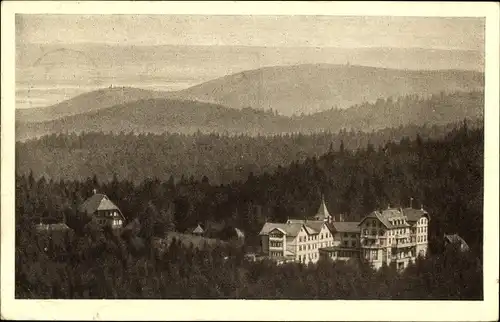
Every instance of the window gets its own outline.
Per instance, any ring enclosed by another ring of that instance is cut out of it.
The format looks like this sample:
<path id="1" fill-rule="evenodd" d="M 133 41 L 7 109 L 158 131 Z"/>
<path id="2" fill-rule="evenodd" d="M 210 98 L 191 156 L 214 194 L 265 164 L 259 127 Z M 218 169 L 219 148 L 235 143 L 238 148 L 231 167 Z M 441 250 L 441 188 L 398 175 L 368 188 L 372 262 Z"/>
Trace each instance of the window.
<path id="1" fill-rule="evenodd" d="M 352 241 L 352 247 L 356 247 L 356 241 Z"/>
<path id="2" fill-rule="evenodd" d="M 283 245 L 283 243 L 278 241 L 271 241 L 270 243 L 271 247 L 282 247 Z"/>
<path id="3" fill-rule="evenodd" d="M 347 247 L 348 247 L 348 241 L 344 241 L 344 246 Z"/>

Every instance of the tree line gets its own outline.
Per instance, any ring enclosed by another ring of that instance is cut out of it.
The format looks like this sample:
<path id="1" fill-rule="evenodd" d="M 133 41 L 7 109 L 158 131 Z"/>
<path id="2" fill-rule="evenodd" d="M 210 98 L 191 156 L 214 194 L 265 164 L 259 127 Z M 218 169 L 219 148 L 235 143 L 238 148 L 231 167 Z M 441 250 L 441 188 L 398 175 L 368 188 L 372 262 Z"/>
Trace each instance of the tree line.
<path id="1" fill-rule="evenodd" d="M 398 272 L 393 265 L 375 271 L 363 262 L 352 260 L 346 263 L 320 259 L 319 263 L 306 266 L 294 263 L 277 266 L 268 261 L 252 262 L 245 260 L 243 249 L 232 247 L 213 247 L 200 250 L 192 247 L 187 247 L 174 240 L 162 253 L 151 247 L 134 248 L 124 239 L 109 233 L 95 230 L 85 235 L 77 235 L 70 232 L 47 235 L 25 229 L 16 231 L 15 298 L 42 299 L 293 299 L 396 300 L 479 300 L 483 298 L 482 283 L 482 265 L 474 255 L 460 253 L 454 248 L 447 249 L 441 254 L 418 259 L 402 272 Z"/>
<path id="2" fill-rule="evenodd" d="M 43 176 L 47 179 L 84 180 L 95 175 L 102 181 L 111 181 L 114 174 L 120 180 L 130 180 L 137 184 L 148 178 L 157 178 L 165 182 L 172 176 L 179 182 L 181 177 L 198 179 L 205 176 L 213 183 L 229 183 L 235 180 L 245 180 L 251 172 L 255 175 L 273 172 L 280 166 L 286 167 L 293 162 L 302 162 L 314 156 L 320 156 L 332 150 L 338 150 L 342 144 L 344 149 L 353 151 L 364 148 L 370 144 L 377 148 L 389 142 L 400 141 L 403 137 L 413 141 L 418 134 L 423 140 L 430 138 L 442 138 L 457 125 L 455 123 L 442 126 L 421 126 L 409 125 L 396 128 L 389 128 L 369 133 L 344 129 L 337 133 L 323 132 L 308 135 L 299 133 L 270 136 L 224 135 L 216 133 L 206 134 L 200 132 L 190 135 L 172 133 L 162 134 L 139 134 L 127 133 L 107 134 L 98 132 L 77 134 L 54 134 L 26 142 L 16 142 L 16 171 L 21 174 L 28 174 L 31 170 L 36 178 Z M 469 122 L 469 127 L 481 127 L 481 121 Z"/>
<path id="3" fill-rule="evenodd" d="M 201 222 L 223 222 L 241 228 L 250 236 L 255 236 L 266 220 L 285 222 L 287 218 L 302 218 L 315 212 L 319 205 L 321 193 L 325 196 L 327 206 L 332 214 L 343 213 L 348 220 L 358 220 L 375 209 L 382 209 L 388 207 L 408 207 L 413 197 L 413 207 L 424 207 L 431 214 L 430 231 L 431 248 L 438 247 L 444 233 L 458 233 L 472 246 L 482 250 L 483 168 L 483 129 L 470 129 L 466 122 L 441 139 L 423 139 L 419 136 L 414 140 L 404 139 L 376 148 L 370 144 L 356 151 L 350 151 L 342 145 L 319 157 L 308 157 L 302 162 L 293 161 L 289 166 L 278 166 L 274 172 L 265 172 L 259 175 L 250 173 L 245 180 L 236 180 L 226 184 L 211 183 L 210 179 L 205 175 L 200 178 L 182 176 L 176 181 L 172 175 L 168 180 L 149 178 L 137 184 L 130 180 L 119 179 L 115 174 L 110 182 L 96 175 L 83 180 L 55 180 L 42 177 L 38 179 L 31 173 L 27 175 L 21 174 L 16 175 L 16 211 L 18 222 L 38 220 L 35 218 L 75 218 L 78 205 L 92 195 L 93 188 L 105 194 L 118 205 L 129 221 L 147 212 L 155 221 L 182 231 Z"/>
<path id="4" fill-rule="evenodd" d="M 376 147 L 372 144 L 354 151 L 341 145 L 318 157 L 308 157 L 302 162 L 294 161 L 288 166 L 279 166 L 273 173 L 249 174 L 245 180 L 237 180 L 224 184 L 213 184 L 207 176 L 199 178 L 181 176 L 177 181 L 171 175 L 167 181 L 151 177 L 138 184 L 115 176 L 109 181 L 95 175 L 83 180 L 58 180 L 35 177 L 33 173 L 16 175 L 16 297 L 23 298 L 271 298 L 368 299 L 482 299 L 483 173 L 483 128 L 472 128 L 465 122 L 440 139 L 407 138 Z M 325 196 L 328 208 L 332 214 L 344 213 L 349 220 L 355 220 L 375 209 L 390 206 L 408 206 L 411 197 L 415 208 L 422 205 L 431 215 L 429 231 L 430 257 L 416 262 L 401 275 L 393 267 L 386 267 L 377 273 L 362 263 L 332 263 L 328 261 L 306 267 L 294 263 L 277 267 L 267 262 L 249 263 L 243 257 L 247 247 L 258 243 L 257 234 L 265 220 L 281 221 L 313 215 L 319 205 L 321 193 Z M 153 241 L 175 230 L 179 231 L 205 220 L 232 224 L 242 229 L 249 238 L 243 249 L 231 246 L 201 249 L 186 247 L 175 241 L 162 252 L 158 252 Z M 88 225 L 78 228 L 77 206 L 92 194 L 93 189 L 106 194 L 119 206 L 129 222 L 136 218 L 143 226 L 131 236 L 120 235 Z M 467 254 L 443 249 L 442 238 L 444 233 L 458 233 L 470 244 L 471 252 Z M 57 222 L 66 217 L 73 230 L 46 235 L 35 231 L 32 224 L 43 220 Z"/>

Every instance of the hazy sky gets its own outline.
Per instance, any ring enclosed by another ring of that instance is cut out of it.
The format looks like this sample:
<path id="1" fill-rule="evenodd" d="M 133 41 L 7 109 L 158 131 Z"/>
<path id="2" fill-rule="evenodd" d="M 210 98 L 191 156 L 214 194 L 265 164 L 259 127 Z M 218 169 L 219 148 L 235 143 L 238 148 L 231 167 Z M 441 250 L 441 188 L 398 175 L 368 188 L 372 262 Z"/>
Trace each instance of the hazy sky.
<path id="1" fill-rule="evenodd" d="M 434 18 L 404 17 L 362 17 L 318 16 L 240 16 L 160 15 L 17 15 L 16 20 L 16 28 L 17 42 L 70 44 L 70 43 L 94 42 L 116 44 L 155 45 L 161 44 L 180 45 L 232 45 L 280 47 L 284 46 L 315 47 L 410 47 L 484 50 L 484 20 L 480 18 Z"/>

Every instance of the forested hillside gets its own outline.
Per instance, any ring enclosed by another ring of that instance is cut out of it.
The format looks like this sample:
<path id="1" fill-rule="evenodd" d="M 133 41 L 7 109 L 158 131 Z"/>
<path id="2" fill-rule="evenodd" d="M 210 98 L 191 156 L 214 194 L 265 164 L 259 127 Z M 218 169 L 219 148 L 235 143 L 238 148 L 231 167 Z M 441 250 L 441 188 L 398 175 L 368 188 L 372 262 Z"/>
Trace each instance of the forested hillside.
<path id="1" fill-rule="evenodd" d="M 447 92 L 483 90 L 484 86 L 484 73 L 459 70 L 426 70 L 422 71 L 390 69 L 351 65 L 309 64 L 267 67 L 254 70 L 250 70 L 218 78 L 187 89 L 172 93 L 172 97 L 220 104 L 234 108 L 242 108 L 249 107 L 266 110 L 271 109 L 277 110 L 280 115 L 295 115 L 316 113 L 336 107 L 343 109 L 365 102 L 371 102 L 381 98 L 411 95 L 426 95 Z"/>
<path id="2" fill-rule="evenodd" d="M 192 134 L 197 132 L 236 135 L 244 134 L 253 136 L 282 134 L 299 132 L 305 134 L 316 133 L 324 131 L 337 132 L 343 129 L 367 132 L 410 125 L 424 126 L 443 125 L 464 120 L 482 120 L 484 113 L 484 92 L 480 91 L 466 92 L 442 93 L 426 97 L 410 95 L 384 99 L 380 98 L 373 103 L 365 103 L 346 109 L 330 109 L 324 112 L 301 116 L 287 117 L 271 110 L 264 111 L 249 107 L 239 110 L 224 106 L 196 101 L 175 100 L 162 98 L 138 100 L 44 122 L 16 122 L 16 140 L 21 141 L 53 133 L 108 132 L 116 133 L 125 132 L 162 134 L 166 132 L 185 134 Z"/>
<path id="3" fill-rule="evenodd" d="M 97 232 L 90 236 L 62 236 L 56 239 L 47 236 L 33 235 L 26 231 L 19 231 L 16 252 L 16 279 L 15 298 L 20 299 L 298 299 L 309 300 L 313 299 L 378 300 L 482 300 L 482 266 L 472 254 L 464 255 L 451 250 L 441 255 L 434 255 L 424 260 L 419 260 L 399 275 L 394 267 L 385 267 L 377 273 L 363 264 L 321 261 L 316 265 L 305 267 L 300 264 L 289 264 L 277 266 L 267 262 L 252 263 L 244 261 L 242 250 L 217 248 L 200 251 L 173 242 L 162 256 L 144 248 L 139 252 L 125 241 Z M 224 259 L 229 254 L 229 260 Z"/>
<path id="4" fill-rule="evenodd" d="M 410 95 L 402 97 L 391 97 L 377 100 L 373 103 L 361 103 L 344 110 L 334 109 L 302 117 L 296 118 L 296 122 L 304 129 L 340 129 L 344 128 L 362 131 L 383 129 L 390 127 L 405 126 L 410 124 L 420 126 L 443 125 L 460 121 L 464 119 L 473 120 L 482 120 L 484 116 L 484 92 L 480 91 L 468 92 L 442 93 L 425 97 Z"/>
<path id="5" fill-rule="evenodd" d="M 103 88 L 95 91 L 91 91 L 80 95 L 51 106 L 36 108 L 16 109 L 16 120 L 23 122 L 39 122 L 52 120 L 72 115 L 84 113 L 114 106 L 143 99 L 148 99 L 165 97 L 166 93 L 129 87 L 117 87 L 113 88 Z"/>
<path id="6" fill-rule="evenodd" d="M 137 186 L 124 179 L 102 183 L 97 176 L 83 181 L 50 181 L 43 178 L 37 180 L 31 175 L 16 176 L 16 298 L 310 298 L 333 299 L 482 299 L 483 168 L 483 129 L 470 129 L 465 123 L 444 138 L 429 140 L 420 138 L 387 144 L 382 150 L 370 145 L 355 152 L 338 147 L 323 155 L 282 167 L 274 174 L 251 175 L 244 181 L 214 186 L 205 176 L 201 180 L 182 178 L 179 182 L 148 180 Z M 155 253 L 152 242 L 155 236 L 162 237 L 172 229 L 181 230 L 203 220 L 232 223 L 245 231 L 250 245 L 265 219 L 283 221 L 288 217 L 300 217 L 313 214 L 318 206 L 320 192 L 324 193 L 331 213 L 344 213 L 354 219 L 374 209 L 390 206 L 408 206 L 410 197 L 414 197 L 413 206 L 423 205 L 431 217 L 429 233 L 431 256 L 416 263 L 399 276 L 393 268 L 385 268 L 377 273 L 361 264 L 324 262 L 308 267 L 293 264 L 275 267 L 266 263 L 247 263 L 242 258 L 242 248 L 196 250 L 173 243 L 163 255 Z M 95 189 L 108 195 L 122 210 L 129 221 L 136 217 L 143 225 L 137 236 L 145 241 L 142 248 L 132 242 L 87 226 L 78 230 L 75 209 Z M 50 237 L 35 233 L 30 227 L 41 218 L 61 220 L 64 214 L 75 233 Z M 472 253 L 462 256 L 452 250 L 442 251 L 443 233 L 459 233 L 471 245 Z"/>
<path id="7" fill-rule="evenodd" d="M 293 162 L 288 166 L 278 166 L 276 173 L 250 174 L 245 180 L 222 184 L 212 184 L 207 174 L 201 177 L 191 177 L 181 176 L 180 180 L 168 179 L 149 179 L 136 186 L 130 179 L 116 178 L 107 183 L 98 175 L 83 181 L 54 181 L 43 178 L 37 180 L 31 175 L 17 176 L 16 201 L 18 220 L 42 216 L 62 218 L 64 212 L 69 219 L 73 216 L 77 205 L 89 196 L 94 188 L 107 194 L 123 211 L 128 219 L 132 219 L 144 213 L 151 200 L 155 208 L 148 217 L 161 219 L 174 210 L 173 220 L 179 232 L 201 221 L 230 221 L 242 228 L 251 236 L 257 233 L 265 219 L 284 221 L 289 217 L 303 217 L 317 210 L 320 194 L 324 193 L 331 213 L 345 213 L 348 218 L 357 219 L 373 210 L 393 206 L 409 206 L 410 197 L 414 198 L 414 207 L 423 206 L 431 214 L 430 233 L 431 250 L 435 250 L 444 233 L 459 233 L 473 247 L 481 249 L 482 241 L 483 167 L 483 129 L 469 129 L 466 123 L 442 139 L 404 139 L 397 143 L 388 143 L 382 148 L 376 149 L 371 145 L 354 152 L 338 146 L 320 157 L 308 157 L 302 162 Z M 60 171 L 66 171 L 62 165 Z"/>
<path id="8" fill-rule="evenodd" d="M 136 183 L 155 177 L 161 180 L 167 180 L 172 176 L 178 181 L 182 177 L 199 179 L 205 175 L 212 183 L 226 183 L 236 180 L 245 180 L 251 172 L 256 175 L 266 172 L 272 172 L 279 166 L 288 166 L 292 161 L 301 162 L 308 157 L 323 155 L 330 150 L 338 150 L 342 144 L 346 150 L 357 150 L 371 144 L 377 148 L 383 146 L 390 141 L 398 141 L 402 138 L 414 139 L 419 134 L 422 139 L 442 137 L 456 125 L 449 124 L 445 126 L 408 126 L 368 133 L 342 130 L 338 133 L 323 132 L 310 135 L 296 134 L 273 136 L 233 136 L 197 133 L 193 135 L 172 134 L 154 135 L 113 134 L 94 133 L 44 136 L 42 139 L 16 143 L 16 172 L 27 174 L 32 170 L 35 177 L 44 176 L 48 179 L 84 179 L 95 174 L 102 181 L 110 181 L 115 174 L 119 180 L 130 180 Z M 469 128 L 482 126 L 482 121 L 469 122 Z"/>

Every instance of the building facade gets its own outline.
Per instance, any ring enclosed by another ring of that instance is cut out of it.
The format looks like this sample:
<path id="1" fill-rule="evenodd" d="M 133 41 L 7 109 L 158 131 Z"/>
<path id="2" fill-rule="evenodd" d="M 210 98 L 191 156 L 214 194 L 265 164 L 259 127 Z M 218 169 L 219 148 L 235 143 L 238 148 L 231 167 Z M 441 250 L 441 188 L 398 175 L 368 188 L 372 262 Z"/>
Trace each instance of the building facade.
<path id="1" fill-rule="evenodd" d="M 359 250 L 360 240 L 360 231 L 358 226 L 358 222 L 331 221 L 328 225 L 329 228 L 332 233 L 334 240 L 333 245 L 320 248 L 320 257 L 326 257 L 335 260 L 347 260 L 355 258 L 359 258 L 360 248 Z M 343 220 L 341 216 L 339 220 Z"/>
<path id="2" fill-rule="evenodd" d="M 303 263 L 315 263 L 321 258 L 329 258 L 333 260 L 339 260 L 360 259 L 369 263 L 378 270 L 384 263 L 388 265 L 394 263 L 399 270 L 407 267 L 410 261 L 415 261 L 418 256 L 426 256 L 428 247 L 428 225 L 430 218 L 426 210 L 409 208 L 403 209 L 390 208 L 380 211 L 374 211 L 366 216 L 359 222 L 345 222 L 340 216 L 340 221 L 336 221 L 329 213 L 323 199 L 314 220 L 289 220 L 285 223 L 265 223 L 260 233 L 262 253 L 269 258 L 281 262 L 293 261 Z"/>
<path id="3" fill-rule="evenodd" d="M 96 222 L 99 226 L 109 226 L 112 228 L 121 228 L 125 222 L 125 218 L 120 210 L 106 195 L 97 193 L 94 189 L 94 194 L 89 198 L 79 207 L 79 211 L 86 214 L 91 217 L 92 221 Z"/>
<path id="4" fill-rule="evenodd" d="M 286 262 L 290 261 L 304 263 L 314 263 L 318 261 L 320 256 L 318 250 L 322 247 L 328 247 L 333 246 L 334 242 L 333 235 L 327 224 L 331 221 L 331 217 L 323 200 L 313 220 L 290 219 L 285 223 L 265 223 L 259 234 L 261 239 L 261 249 L 263 254 L 269 258 L 279 262 Z"/>

